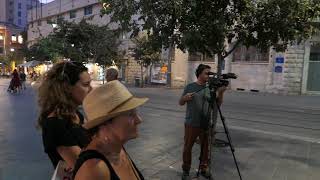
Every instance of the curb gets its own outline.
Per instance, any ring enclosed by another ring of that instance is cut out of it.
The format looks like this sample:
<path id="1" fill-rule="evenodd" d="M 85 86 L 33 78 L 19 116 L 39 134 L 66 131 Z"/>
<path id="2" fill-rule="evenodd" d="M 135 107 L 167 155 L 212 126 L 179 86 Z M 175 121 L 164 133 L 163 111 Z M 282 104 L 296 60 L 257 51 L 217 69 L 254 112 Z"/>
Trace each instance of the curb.
<path id="1" fill-rule="evenodd" d="M 253 92 L 257 93 L 261 91 L 256 89 L 251 89 L 247 90 L 243 88 L 236 88 L 237 91 L 242 91 L 243 92 L 244 91 L 249 92 Z"/>

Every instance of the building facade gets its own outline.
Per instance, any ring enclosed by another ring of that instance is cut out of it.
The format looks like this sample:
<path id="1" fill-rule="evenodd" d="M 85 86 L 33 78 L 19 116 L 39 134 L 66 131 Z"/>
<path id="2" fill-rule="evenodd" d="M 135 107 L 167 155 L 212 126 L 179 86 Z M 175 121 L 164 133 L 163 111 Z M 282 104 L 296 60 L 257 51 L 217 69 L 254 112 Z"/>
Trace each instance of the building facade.
<path id="1" fill-rule="evenodd" d="M 2 0 L 0 3 L 0 23 L 5 24 L 10 24 L 21 29 L 25 29 L 27 25 L 27 15 L 28 9 L 32 9 L 30 8 L 35 7 L 41 6 L 41 3 L 37 0 Z"/>
<path id="2" fill-rule="evenodd" d="M 36 6 L 40 5 L 39 0 L 2 0 L 0 3 L 0 53 L 2 68 L 2 72 L 5 63 L 6 64 L 6 68 L 10 71 L 15 68 L 15 63 L 22 63 L 23 58 L 20 51 L 24 42 L 22 32 L 26 30 L 27 20 L 27 10 L 32 8 L 32 6 Z"/>
<path id="3" fill-rule="evenodd" d="M 303 44 L 290 46 L 288 48 L 285 52 L 277 52 L 272 49 L 262 51 L 254 47 L 247 48 L 245 47 L 239 47 L 230 55 L 226 58 L 223 64 L 223 73 L 227 73 L 231 72 L 237 74 L 239 78 L 230 80 L 230 88 L 234 90 L 262 92 L 290 95 L 310 94 L 311 95 L 320 95 L 320 34 L 314 34 L 314 36 Z M 217 58 L 212 58 L 204 57 L 199 54 L 194 54 L 184 53 L 176 49 L 174 59 L 172 63 L 172 81 L 174 87 L 182 87 L 187 84 L 196 80 L 195 73 L 196 67 L 201 63 L 210 65 L 214 72 L 217 68 Z"/>

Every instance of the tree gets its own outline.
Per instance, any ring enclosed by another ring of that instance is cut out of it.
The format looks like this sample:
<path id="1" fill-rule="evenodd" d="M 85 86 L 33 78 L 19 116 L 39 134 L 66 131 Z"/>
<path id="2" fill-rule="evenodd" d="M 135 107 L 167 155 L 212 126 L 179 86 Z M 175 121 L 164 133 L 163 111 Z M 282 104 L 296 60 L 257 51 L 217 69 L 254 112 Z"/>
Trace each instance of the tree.
<path id="1" fill-rule="evenodd" d="M 41 39 L 35 44 L 34 44 L 25 50 L 26 51 L 25 53 L 27 60 L 31 60 L 46 61 L 52 60 L 54 62 L 56 61 L 63 56 L 61 52 L 63 50 L 63 46 L 62 42 L 54 38 L 50 35 L 47 37 L 45 37 Z"/>
<path id="2" fill-rule="evenodd" d="M 86 20 L 82 20 L 79 24 L 71 22 L 60 21 L 57 29 L 55 29 L 52 35 L 54 38 L 62 42 L 64 47 L 62 53 L 64 57 L 69 58 L 76 61 L 85 62 L 89 61 L 97 63 L 104 66 L 112 64 L 112 61 L 117 61 L 119 55 L 118 48 L 119 44 L 118 38 L 119 34 L 115 31 L 111 30 L 106 26 L 100 26 L 88 23 Z"/>
<path id="3" fill-rule="evenodd" d="M 60 20 L 58 23 L 57 29 L 56 27 L 53 32 L 46 37 L 44 37 L 38 41 L 38 42 L 27 49 L 27 55 L 28 59 L 36 59 L 41 61 L 50 60 L 54 61 L 58 59 L 63 58 L 70 59 L 71 61 L 86 62 L 92 62 L 97 63 L 102 66 L 111 65 L 113 61 L 118 61 L 120 55 L 118 51 L 119 42 L 117 41 L 118 33 L 107 28 L 107 26 L 101 26 L 90 24 L 83 20 L 79 23 L 69 22 Z"/>
<path id="4" fill-rule="evenodd" d="M 238 45 L 256 46 L 262 49 L 268 48 L 272 46 L 279 50 L 284 50 L 289 43 L 299 43 L 304 39 L 310 37 L 311 33 L 316 27 L 313 20 L 320 15 L 320 0 L 259 0 L 255 1 L 249 0 L 163 0 L 128 0 L 124 1 L 112 0 L 101 0 L 103 3 L 102 13 L 111 15 L 111 22 L 115 22 L 119 24 L 119 29 L 132 32 L 132 36 L 137 36 L 140 31 L 147 31 L 153 36 L 153 40 L 160 42 L 166 48 L 172 46 L 176 46 L 183 51 L 198 52 L 212 56 L 218 54 L 218 73 L 221 73 L 221 68 L 222 62 Z"/>
<path id="5" fill-rule="evenodd" d="M 154 45 L 152 40 L 148 39 L 148 36 L 141 36 L 133 39 L 133 43 L 134 42 L 136 46 L 134 49 L 133 55 L 136 61 L 137 61 L 141 68 L 141 82 L 140 86 L 143 87 L 144 85 L 144 81 L 143 76 L 144 76 L 143 72 L 143 68 L 151 65 L 155 62 L 157 62 L 161 60 L 161 48 L 159 48 L 159 46 Z"/>

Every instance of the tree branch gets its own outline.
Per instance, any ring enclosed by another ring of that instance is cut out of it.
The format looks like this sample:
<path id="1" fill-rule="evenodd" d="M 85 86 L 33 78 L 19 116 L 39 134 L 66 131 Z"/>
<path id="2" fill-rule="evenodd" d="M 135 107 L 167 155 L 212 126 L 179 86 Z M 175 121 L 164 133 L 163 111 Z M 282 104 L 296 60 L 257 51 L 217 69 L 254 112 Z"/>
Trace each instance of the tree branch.
<path id="1" fill-rule="evenodd" d="M 230 51 L 226 52 L 224 56 L 223 55 L 223 59 L 230 55 L 238 46 L 241 42 L 239 39 L 234 45 Z"/>

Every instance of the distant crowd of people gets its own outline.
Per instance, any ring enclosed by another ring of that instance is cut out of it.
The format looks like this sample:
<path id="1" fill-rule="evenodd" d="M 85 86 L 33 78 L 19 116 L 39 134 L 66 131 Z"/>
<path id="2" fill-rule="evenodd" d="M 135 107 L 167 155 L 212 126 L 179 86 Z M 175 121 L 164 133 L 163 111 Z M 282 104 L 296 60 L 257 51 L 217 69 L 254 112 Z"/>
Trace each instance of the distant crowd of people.
<path id="1" fill-rule="evenodd" d="M 12 93 L 16 93 L 21 92 L 21 91 L 26 89 L 26 86 L 27 74 L 22 70 L 19 71 L 15 69 L 12 73 L 11 76 L 11 80 L 8 88 L 7 91 Z M 29 76 L 31 80 L 35 81 L 38 77 L 37 73 L 34 71 L 29 73 Z"/>

